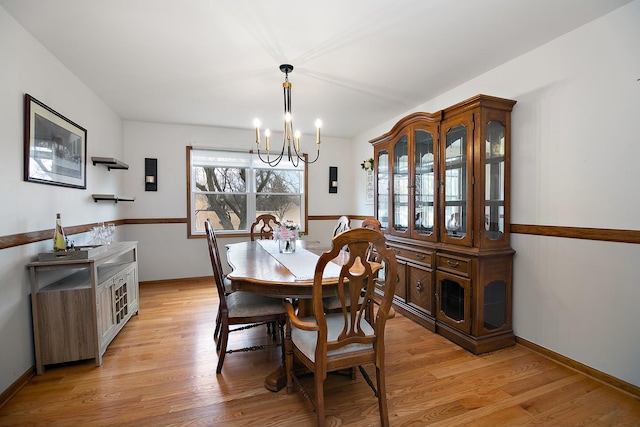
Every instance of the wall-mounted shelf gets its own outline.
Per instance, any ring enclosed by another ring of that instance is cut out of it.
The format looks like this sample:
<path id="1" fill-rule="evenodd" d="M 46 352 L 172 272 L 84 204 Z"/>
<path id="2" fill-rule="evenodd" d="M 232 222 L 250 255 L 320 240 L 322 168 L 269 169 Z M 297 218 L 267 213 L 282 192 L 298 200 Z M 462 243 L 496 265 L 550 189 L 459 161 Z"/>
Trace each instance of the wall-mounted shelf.
<path id="1" fill-rule="evenodd" d="M 92 194 L 92 198 L 94 199 L 94 202 L 103 201 L 112 201 L 116 203 L 120 201 L 132 202 L 136 199 L 132 197 L 119 197 L 115 195 L 111 194 Z"/>
<path id="2" fill-rule="evenodd" d="M 130 167 L 127 164 L 121 161 L 114 158 L 100 157 L 92 157 L 91 159 L 94 165 L 101 164 L 106 166 L 109 171 L 113 169 L 121 169 L 126 170 Z"/>

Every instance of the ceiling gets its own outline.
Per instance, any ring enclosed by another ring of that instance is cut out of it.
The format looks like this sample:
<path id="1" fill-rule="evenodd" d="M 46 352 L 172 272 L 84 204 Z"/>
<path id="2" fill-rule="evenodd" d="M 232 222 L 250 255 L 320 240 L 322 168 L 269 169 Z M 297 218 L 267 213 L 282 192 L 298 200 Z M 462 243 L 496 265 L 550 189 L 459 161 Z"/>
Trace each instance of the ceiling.
<path id="1" fill-rule="evenodd" d="M 218 126 L 249 129 L 258 116 L 266 127 L 281 130 L 283 107 L 280 64 L 288 63 L 296 67 L 290 75 L 294 123 L 303 133 L 313 134 L 316 117 L 323 120 L 323 135 L 351 138 L 513 58 L 523 54 L 617 8 L 632 0 L 333 0 L 313 1 L 247 0 L 0 0 L 0 5 L 124 120 Z"/>

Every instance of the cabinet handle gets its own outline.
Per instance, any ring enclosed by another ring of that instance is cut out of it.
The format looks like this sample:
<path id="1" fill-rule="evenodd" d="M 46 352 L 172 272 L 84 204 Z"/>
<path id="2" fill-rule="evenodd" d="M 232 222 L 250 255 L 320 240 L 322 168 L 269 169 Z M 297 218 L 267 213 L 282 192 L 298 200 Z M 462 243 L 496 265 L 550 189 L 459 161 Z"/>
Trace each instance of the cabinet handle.
<path id="1" fill-rule="evenodd" d="M 451 262 L 451 260 L 447 260 L 447 265 L 453 268 L 455 268 L 459 266 L 459 262 L 455 261 L 457 262 Z"/>
<path id="2" fill-rule="evenodd" d="M 400 277 L 397 273 L 396 278 L 396 282 L 399 283 L 400 281 Z"/>
<path id="3" fill-rule="evenodd" d="M 423 260 L 427 257 L 425 255 L 420 253 L 416 253 L 415 256 L 418 260 Z"/>
<path id="4" fill-rule="evenodd" d="M 416 285 L 416 289 L 420 292 L 422 291 L 423 287 L 421 281 L 418 281 Z"/>

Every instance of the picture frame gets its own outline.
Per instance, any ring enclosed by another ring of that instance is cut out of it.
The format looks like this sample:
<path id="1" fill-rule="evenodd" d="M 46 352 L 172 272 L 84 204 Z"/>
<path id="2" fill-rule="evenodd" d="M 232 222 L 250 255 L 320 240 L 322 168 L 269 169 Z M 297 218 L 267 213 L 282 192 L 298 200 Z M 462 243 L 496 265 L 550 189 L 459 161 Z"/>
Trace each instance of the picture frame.
<path id="1" fill-rule="evenodd" d="M 374 171 L 371 169 L 367 169 L 366 172 L 365 196 L 365 204 L 374 204 Z"/>
<path id="2" fill-rule="evenodd" d="M 81 189 L 86 189 L 87 130 L 52 109 L 28 94 L 25 94 L 24 123 L 24 181 Z"/>

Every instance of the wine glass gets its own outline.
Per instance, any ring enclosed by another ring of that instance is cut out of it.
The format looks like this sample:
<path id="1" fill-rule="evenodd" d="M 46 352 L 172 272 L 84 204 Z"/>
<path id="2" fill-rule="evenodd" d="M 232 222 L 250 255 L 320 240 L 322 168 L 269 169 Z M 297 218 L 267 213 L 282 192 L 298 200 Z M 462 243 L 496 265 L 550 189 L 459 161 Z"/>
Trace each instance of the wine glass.
<path id="1" fill-rule="evenodd" d="M 108 238 L 108 244 L 110 244 L 114 242 L 115 232 L 115 224 L 108 224 L 107 228 L 108 230 L 107 234 Z"/>

